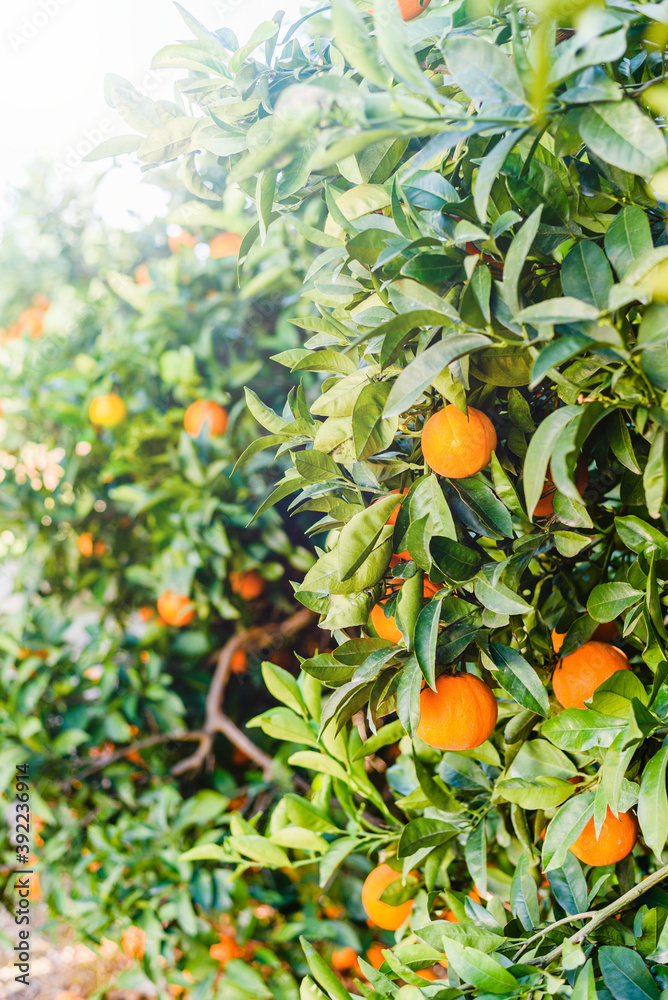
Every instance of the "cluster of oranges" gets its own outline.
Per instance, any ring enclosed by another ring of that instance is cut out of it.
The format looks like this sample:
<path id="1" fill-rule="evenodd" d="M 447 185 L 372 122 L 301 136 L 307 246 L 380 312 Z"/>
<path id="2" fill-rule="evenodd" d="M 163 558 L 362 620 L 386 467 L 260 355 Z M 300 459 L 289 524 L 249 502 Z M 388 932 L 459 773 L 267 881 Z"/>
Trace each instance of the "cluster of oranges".
<path id="1" fill-rule="evenodd" d="M 34 296 L 32 306 L 26 309 L 21 313 L 16 322 L 5 331 L 0 331 L 0 340 L 4 341 L 22 339 L 26 334 L 32 339 L 39 339 L 43 333 L 46 313 L 51 305 L 50 300 L 41 293 Z"/>
<path id="2" fill-rule="evenodd" d="M 188 406 L 184 415 L 184 428 L 188 435 L 196 439 L 204 434 L 210 438 L 219 437 L 225 434 L 228 423 L 228 412 L 217 402 L 207 399 L 199 399 Z M 192 622 L 196 614 L 196 608 L 189 596 L 168 590 L 160 594 L 157 603 L 157 611 L 162 623 L 179 628 L 184 627 Z M 128 411 L 125 402 L 117 392 L 95 396 L 89 406 L 89 419 L 95 427 L 108 429 L 116 427 L 126 419 Z M 230 586 L 233 593 L 245 601 L 251 601 L 261 597 L 267 582 L 256 570 L 232 571 L 229 577 Z M 93 556 L 99 557 L 106 552 L 106 544 L 101 541 L 94 541 L 92 533 L 83 533 L 78 537 L 77 545 L 82 556 L 89 558 Z M 247 661 L 245 650 L 238 650 L 232 658 L 231 669 L 233 673 L 241 673 L 246 669 Z M 154 617 L 153 608 L 142 608 L 139 615 L 145 622 Z M 235 234 L 221 234 L 217 239 L 231 237 Z M 221 242 L 218 255 L 222 255 Z M 228 246 L 233 241 L 227 239 Z"/>
<path id="3" fill-rule="evenodd" d="M 209 241 L 209 259 L 217 259 L 238 254 L 241 246 L 242 239 L 237 233 L 229 232 L 221 232 Z M 168 238 L 168 248 L 174 254 L 178 253 L 181 248 L 194 249 L 200 241 L 193 234 L 186 231 L 182 231 L 176 235 Z M 137 284 L 148 283 L 138 279 L 136 274 Z"/>

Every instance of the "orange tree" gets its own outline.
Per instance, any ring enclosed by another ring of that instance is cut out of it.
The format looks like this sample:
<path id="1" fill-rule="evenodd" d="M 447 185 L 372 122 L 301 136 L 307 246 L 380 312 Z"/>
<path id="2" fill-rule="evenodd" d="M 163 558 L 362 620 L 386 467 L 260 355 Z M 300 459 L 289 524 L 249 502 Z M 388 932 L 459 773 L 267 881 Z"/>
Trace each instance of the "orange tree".
<path id="1" fill-rule="evenodd" d="M 154 983 L 165 997 L 196 983 L 209 996 L 226 968 L 227 995 L 242 1000 L 269 987 L 280 1000 L 294 1000 L 296 989 L 285 954 L 268 951 L 263 940 L 285 924 L 285 913 L 305 905 L 309 926 L 322 928 L 310 885 L 296 886 L 279 873 L 252 887 L 178 859 L 194 838 L 216 839 L 229 830 L 232 809 L 240 821 L 286 788 L 280 749 L 256 746 L 237 727 L 271 700 L 261 687 L 260 659 L 285 657 L 288 643 L 310 654 L 318 640 L 314 615 L 297 615 L 287 579 L 302 576 L 313 562 L 300 529 L 292 530 L 273 509 L 245 527 L 276 471 L 273 459 L 260 455 L 243 475 L 231 472 L 236 457 L 257 435 L 257 424 L 244 407 L 242 385 L 251 380 L 276 406 L 294 379 L 267 373 L 267 355 L 294 347 L 292 258 L 302 251 L 274 234 L 251 266 L 256 291 L 239 298 L 236 286 L 236 252 L 245 223 L 238 193 L 195 218 L 187 203 L 175 204 L 169 225 L 190 222 L 176 241 L 162 220 L 135 236 L 96 223 L 86 191 L 55 198 L 35 182 L 5 222 L 1 289 L 0 545 L 4 564 L 0 582 L 0 768 L 3 809 L 11 810 L 14 766 L 29 760 L 32 776 L 33 898 L 44 897 L 54 918 L 73 922 L 88 944 L 111 938 L 142 966 L 125 971 L 118 984 L 138 988 Z M 2 902 L 12 907 L 15 857 L 10 822 L 0 836 Z M 207 714 L 206 693 L 212 675 L 226 688 L 224 717 Z M 210 767 L 202 774 L 187 757 L 196 746 Z M 299 948 L 286 936 L 285 953 Z"/>
<path id="2" fill-rule="evenodd" d="M 239 822 L 219 845 L 197 845 L 186 858 L 215 859 L 241 870 L 261 858 L 266 867 L 285 866 L 287 847 L 299 869 L 306 849 L 318 855 L 323 888 L 343 861 L 367 858 L 365 883 L 351 883 L 349 906 L 366 905 L 376 945 L 359 964 L 367 981 L 340 978 L 340 961 L 306 935 L 302 997 L 344 1000 L 355 989 L 370 998 L 493 997 L 658 998 L 666 984 L 668 896 L 661 888 L 668 828 L 665 588 L 668 575 L 666 521 L 666 259 L 665 24 L 655 8 L 622 4 L 434 5 L 405 25 L 394 0 L 335 0 L 311 25 L 282 34 L 279 17 L 258 27 L 244 48 L 225 30 L 211 33 L 188 17 L 195 40 L 159 52 L 155 62 L 192 70 L 182 90 L 199 109 L 125 140 L 147 164 L 183 154 L 188 185 L 205 183 L 211 154 L 256 202 L 258 221 L 243 238 L 240 261 L 278 225 L 286 225 L 320 251 L 304 276 L 306 342 L 275 359 L 290 370 L 321 373 L 320 391 L 292 398 L 280 415 L 249 394 L 250 409 L 269 432 L 240 459 L 240 468 L 264 447 L 290 454 L 293 463 L 262 508 L 289 496 L 323 537 L 314 566 L 296 586 L 297 597 L 332 634 L 332 650 L 301 661 L 300 679 L 266 668 L 268 687 L 283 705 L 260 715 L 254 724 L 294 746 L 291 765 L 314 778 L 302 801 L 286 796 L 266 822 L 252 829 Z"/>

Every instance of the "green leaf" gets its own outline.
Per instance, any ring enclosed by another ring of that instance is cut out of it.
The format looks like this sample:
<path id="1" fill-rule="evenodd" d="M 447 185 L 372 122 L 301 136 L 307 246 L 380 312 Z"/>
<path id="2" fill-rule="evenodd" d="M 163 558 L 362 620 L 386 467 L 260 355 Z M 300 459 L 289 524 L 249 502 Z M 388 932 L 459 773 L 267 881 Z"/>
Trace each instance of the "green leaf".
<path id="1" fill-rule="evenodd" d="M 525 931 L 531 931 L 539 924 L 540 918 L 536 882 L 529 870 L 533 860 L 526 854 L 522 854 L 516 866 L 511 883 L 510 892 L 510 902 L 513 915 L 519 919 Z"/>
<path id="2" fill-rule="evenodd" d="M 573 797 L 562 806 L 548 825 L 542 851 L 542 866 L 545 873 L 561 867 L 564 862 L 568 850 L 578 837 L 593 814 L 593 806 L 594 792 L 587 792 Z"/>
<path id="3" fill-rule="evenodd" d="M 563 260 L 561 271 L 561 283 L 565 295 L 589 303 L 601 311 L 607 309 L 609 293 L 614 283 L 612 271 L 603 251 L 594 241 L 583 240 L 576 243 Z"/>
<path id="4" fill-rule="evenodd" d="M 189 151 L 192 147 L 193 141 L 192 134 L 195 127 L 199 122 L 199 118 L 183 117 L 170 119 L 167 123 L 151 131 L 138 147 L 137 156 L 145 163 L 157 163 L 176 158 Z"/>
<path id="5" fill-rule="evenodd" d="M 649 222 L 646 212 L 637 205 L 627 205 L 615 216 L 605 234 L 604 241 L 605 251 L 619 278 L 621 278 L 627 269 L 653 247 Z"/>
<path id="6" fill-rule="evenodd" d="M 525 104 L 525 94 L 515 66 L 508 55 L 498 46 L 474 35 L 464 35 L 448 38 L 444 51 L 449 72 L 466 95 L 473 100 L 483 102 L 487 105 L 518 106 Z"/>
<path id="7" fill-rule="evenodd" d="M 375 547 L 381 533 L 392 513 L 401 502 L 402 496 L 392 495 L 382 498 L 360 512 L 344 525 L 338 540 L 338 567 L 340 579 L 344 581 L 352 577 L 368 557 Z"/>
<path id="8" fill-rule="evenodd" d="M 325 991 L 330 1000 L 350 1000 L 349 993 L 343 986 L 333 971 L 306 938 L 300 937 L 300 942 L 310 970 L 315 980 Z"/>
<path id="9" fill-rule="evenodd" d="M 111 157 L 137 151 L 142 140 L 140 135 L 132 134 L 125 134 L 127 135 L 114 136 L 103 141 L 90 152 L 83 157 L 83 162 L 89 162 L 104 158 Z"/>
<path id="10" fill-rule="evenodd" d="M 592 339 L 582 334 L 577 333 L 566 336 L 558 337 L 542 349 L 532 366 L 530 387 L 534 388 L 552 368 L 588 349 L 592 348 L 593 344 Z"/>
<path id="11" fill-rule="evenodd" d="M 644 596 L 642 591 L 636 590 L 628 584 L 623 582 L 612 582 L 597 585 L 590 594 L 587 603 L 587 611 L 591 618 L 598 622 L 608 622 L 612 621 L 639 601 Z"/>
<path id="12" fill-rule="evenodd" d="M 500 462 L 495 451 L 492 456 L 490 465 L 494 490 L 497 495 L 504 505 L 513 513 L 520 517 L 526 519 L 527 515 L 520 501 L 514 486 Z"/>
<path id="13" fill-rule="evenodd" d="M 660 1000 L 660 991 L 657 986 L 640 954 L 630 948 L 611 946 L 602 946 L 597 954 L 604 983 L 616 1000 Z"/>
<path id="14" fill-rule="evenodd" d="M 483 575 L 478 575 L 475 581 L 474 588 L 475 595 L 483 607 L 498 614 L 504 614 L 511 615 L 515 614 L 524 615 L 534 611 L 531 606 L 504 584 L 498 582 L 492 585 Z"/>
<path id="15" fill-rule="evenodd" d="M 666 146 L 665 139 L 652 120 L 631 99 L 616 103 L 601 103 L 588 106 L 583 112 L 579 121 L 579 129 L 582 139 L 593 153 L 605 162 L 625 171 L 642 176 L 651 176 L 664 166 L 666 161 Z"/>
<path id="16" fill-rule="evenodd" d="M 642 775 L 637 811 L 639 824 L 645 841 L 654 852 L 659 862 L 668 836 L 668 797 L 666 789 L 666 768 L 668 764 L 668 747 L 662 747 L 650 760 L 646 765 Z"/>
<path id="17" fill-rule="evenodd" d="M 430 544 L 430 550 L 437 568 L 448 578 L 457 583 L 467 582 L 475 577 L 480 568 L 481 562 L 481 556 L 471 548 L 449 538 L 433 537 Z"/>
<path id="18" fill-rule="evenodd" d="M 545 688 L 535 670 L 518 651 L 511 647 L 495 643 L 491 643 L 489 647 L 492 659 L 498 668 L 495 675 L 500 685 L 522 707 L 546 718 L 550 713 L 549 699 Z"/>
<path id="19" fill-rule="evenodd" d="M 520 988 L 516 978 L 493 957 L 475 948 L 462 946 L 451 938 L 444 937 L 443 946 L 447 956 L 448 962 L 463 981 L 472 985 L 483 991 L 497 995 L 506 995 Z"/>
<path id="20" fill-rule="evenodd" d="M 575 914 L 587 911 L 588 895 L 587 883 L 580 862 L 570 850 L 566 852 L 562 866 L 551 871 L 548 876 L 551 891 L 566 913 Z"/>
<path id="21" fill-rule="evenodd" d="M 230 856 L 220 845 L 212 843 L 205 843 L 197 846 L 184 853 L 179 856 L 179 861 L 198 861 L 207 860 L 224 861 Z"/>
<path id="22" fill-rule="evenodd" d="M 635 474 L 639 474 L 641 470 L 638 465 L 631 440 L 630 433 L 625 421 L 624 411 L 620 408 L 606 423 L 609 444 L 614 455 L 621 464 Z"/>
<path id="23" fill-rule="evenodd" d="M 405 663 L 401 672 L 396 694 L 397 702 L 397 713 L 402 724 L 407 733 L 413 738 L 416 733 L 420 718 L 420 694 L 423 678 L 415 655 L 411 655 Z"/>
<path id="24" fill-rule="evenodd" d="M 325 480 L 335 478 L 342 478 L 342 471 L 331 456 L 315 449 L 308 449 L 297 453 L 293 456 L 298 474 L 307 482 L 319 483 Z"/>
<path id="25" fill-rule="evenodd" d="M 535 810 L 539 809 L 546 810 L 553 809 L 560 805 L 574 794 L 574 786 L 566 780 L 548 775 L 540 775 L 530 779 L 514 777 L 500 780 L 496 782 L 496 789 L 505 800 L 519 805 L 524 809 Z"/>
<path id="26" fill-rule="evenodd" d="M 288 762 L 295 767 L 300 767 L 329 775 L 342 781 L 349 784 L 350 777 L 340 764 L 332 758 L 323 753 L 312 751 L 298 751 L 291 755 Z"/>
<path id="27" fill-rule="evenodd" d="M 312 746 L 318 746 L 317 735 L 307 722 L 288 708 L 277 707 L 265 712 L 246 723 L 247 728 L 259 728 L 273 739 L 277 739 L 289 742 L 300 743 Z"/>
<path id="28" fill-rule="evenodd" d="M 474 829 L 468 834 L 465 845 L 465 859 L 468 870 L 475 886 L 483 898 L 487 891 L 487 840 L 485 826 L 485 819 L 483 818 Z"/>
<path id="29" fill-rule="evenodd" d="M 623 726 L 623 721 L 589 709 L 568 709 L 558 715 L 547 720 L 542 726 L 542 736 L 567 753 L 585 752 L 595 747 L 605 748 L 610 746 L 618 732 Z"/>
<path id="30" fill-rule="evenodd" d="M 543 491 L 550 458 L 558 440 L 572 419 L 581 415 L 581 406 L 566 406 L 556 410 L 543 420 L 531 438 L 524 462 L 524 491 L 526 500 L 527 514 L 531 517 Z"/>
<path id="31" fill-rule="evenodd" d="M 432 309 L 422 309 L 407 312 L 395 317 L 373 330 L 373 337 L 383 338 L 380 356 L 381 369 L 385 369 L 397 360 L 404 345 L 410 338 L 413 331 L 426 327 L 440 327 L 444 325 L 451 326 L 451 317 L 448 313 Z"/>
<path id="32" fill-rule="evenodd" d="M 513 316 L 520 311 L 519 290 L 519 282 L 523 268 L 539 227 L 543 207 L 539 206 L 531 214 L 514 237 L 506 256 L 502 289 L 504 299 Z"/>
<path id="33" fill-rule="evenodd" d="M 668 545 L 668 537 L 652 525 L 633 515 L 615 518 L 615 528 L 624 545 L 628 548 L 637 553 L 647 552 L 654 548 L 658 549 L 663 556 Z"/>
<path id="34" fill-rule="evenodd" d="M 589 959 L 578 975 L 572 994 L 571 1000 L 597 1000 L 597 993 L 595 985 L 595 979 L 592 960 Z"/>
<path id="35" fill-rule="evenodd" d="M 357 459 L 361 461 L 369 458 L 384 450 L 392 444 L 398 425 L 398 417 L 388 418 L 383 416 L 383 410 L 391 388 L 388 382 L 370 383 L 364 386 L 355 403 L 352 416 L 354 446 Z"/>
<path id="36" fill-rule="evenodd" d="M 423 817 L 410 821 L 403 829 L 396 855 L 400 858 L 408 857 L 420 850 L 429 847 L 436 847 L 453 839 L 459 834 L 457 828 L 450 824 L 440 820 Z"/>
<path id="37" fill-rule="evenodd" d="M 421 611 L 416 622 L 414 638 L 414 647 L 416 658 L 423 676 L 429 686 L 435 691 L 435 684 L 436 648 L 438 635 L 440 615 L 443 598 L 431 600 Z"/>
<path id="38" fill-rule="evenodd" d="M 474 185 L 474 205 L 478 219 L 483 223 L 487 222 L 487 212 L 490 194 L 495 181 L 506 159 L 514 147 L 525 134 L 525 130 L 516 130 L 509 133 L 498 141 L 485 155 L 480 162 Z"/>
<path id="39" fill-rule="evenodd" d="M 385 408 L 385 417 L 399 415 L 412 406 L 436 377 L 453 361 L 491 343 L 489 338 L 480 334 L 455 333 L 449 336 L 420 353 L 402 372 L 394 383 Z"/>
<path id="40" fill-rule="evenodd" d="M 288 856 L 283 849 L 273 844 L 259 834 L 244 834 L 227 838 L 226 845 L 243 856 L 249 858 L 264 867 L 276 868 L 291 866 Z"/>
<path id="41" fill-rule="evenodd" d="M 559 297 L 544 300 L 533 304 L 520 311 L 515 317 L 516 322 L 534 325 L 568 323 L 580 321 L 595 320 L 599 317 L 600 310 L 596 307 L 573 297 Z"/>
<path id="42" fill-rule="evenodd" d="M 411 90 L 440 104 L 440 97 L 421 69 L 416 57 L 408 42 L 406 27 L 395 0 L 374 0 L 374 26 L 377 43 L 384 60 L 396 78 L 406 84 Z"/>
<path id="43" fill-rule="evenodd" d="M 353 760 L 357 760 L 374 753 L 384 747 L 397 742 L 406 734 L 403 726 L 399 720 L 395 720 L 382 726 L 377 732 L 366 740 L 353 756 Z"/>
<path id="44" fill-rule="evenodd" d="M 659 518 L 666 491 L 668 473 L 666 451 L 666 431 L 661 427 L 657 427 L 643 475 L 643 484 L 648 512 L 652 518 Z"/>
<path id="45" fill-rule="evenodd" d="M 294 677 L 285 670 L 268 661 L 263 661 L 262 666 L 262 674 L 266 687 L 275 698 L 297 713 L 306 718 L 308 714 L 302 693 Z"/>

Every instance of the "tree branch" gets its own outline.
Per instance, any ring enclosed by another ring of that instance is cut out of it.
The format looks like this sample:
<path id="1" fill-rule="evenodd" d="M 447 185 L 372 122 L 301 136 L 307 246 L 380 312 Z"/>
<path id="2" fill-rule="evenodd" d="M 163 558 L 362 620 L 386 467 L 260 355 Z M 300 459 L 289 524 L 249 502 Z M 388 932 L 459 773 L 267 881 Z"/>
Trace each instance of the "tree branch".
<path id="1" fill-rule="evenodd" d="M 211 752 L 216 733 L 221 733 L 240 750 L 261 767 L 265 778 L 270 779 L 273 774 L 273 760 L 252 742 L 222 711 L 223 698 L 233 656 L 238 650 L 257 651 L 268 644 L 275 644 L 291 638 L 312 622 L 316 615 L 304 607 L 284 621 L 250 628 L 231 637 L 221 649 L 217 659 L 215 671 L 207 695 L 204 727 L 198 737 L 200 745 L 195 752 L 174 766 L 171 772 L 176 775 L 201 767 Z"/>

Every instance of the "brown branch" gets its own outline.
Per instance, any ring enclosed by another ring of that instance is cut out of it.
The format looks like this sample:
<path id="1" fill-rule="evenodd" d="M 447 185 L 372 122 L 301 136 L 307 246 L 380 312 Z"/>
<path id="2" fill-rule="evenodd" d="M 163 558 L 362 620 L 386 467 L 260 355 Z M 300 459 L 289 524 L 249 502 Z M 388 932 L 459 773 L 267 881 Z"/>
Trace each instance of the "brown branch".
<path id="1" fill-rule="evenodd" d="M 223 698 L 233 656 L 238 650 L 257 651 L 269 643 L 278 643 L 291 638 L 306 627 L 315 617 L 314 613 L 304 607 L 282 622 L 252 627 L 231 637 L 219 652 L 214 673 L 207 696 L 204 728 L 198 737 L 200 745 L 193 754 L 181 761 L 171 771 L 176 775 L 201 767 L 212 751 L 215 735 L 220 732 L 243 753 L 260 766 L 266 780 L 273 776 L 273 760 L 252 742 L 222 711 Z"/>

